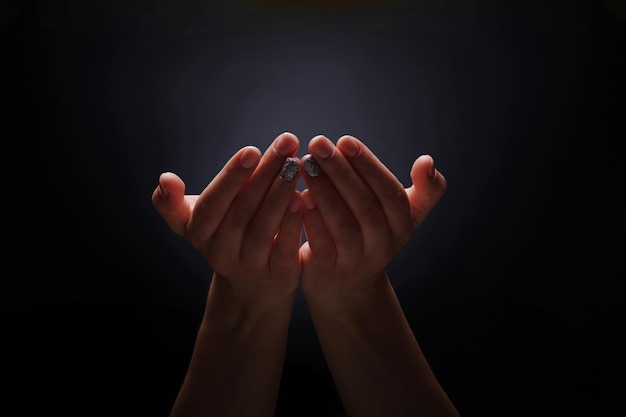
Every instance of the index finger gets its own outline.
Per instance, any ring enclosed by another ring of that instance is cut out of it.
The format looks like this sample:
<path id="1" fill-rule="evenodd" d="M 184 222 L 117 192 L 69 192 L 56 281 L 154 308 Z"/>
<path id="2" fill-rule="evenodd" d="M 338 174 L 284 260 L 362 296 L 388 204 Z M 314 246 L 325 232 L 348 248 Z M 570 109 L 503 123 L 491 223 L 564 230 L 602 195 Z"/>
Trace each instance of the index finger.
<path id="1" fill-rule="evenodd" d="M 403 185 L 397 178 L 364 143 L 352 136 L 344 135 L 337 142 L 337 147 L 360 177 L 369 187 L 381 204 L 391 230 L 397 233 L 401 234 L 413 228 L 411 220 L 409 202 Z"/>
<path id="2" fill-rule="evenodd" d="M 261 152 L 255 146 L 246 146 L 235 153 L 199 196 L 196 202 L 186 230 L 188 239 L 194 241 L 206 241 L 214 234 L 236 196 L 255 170 L 261 158 Z"/>

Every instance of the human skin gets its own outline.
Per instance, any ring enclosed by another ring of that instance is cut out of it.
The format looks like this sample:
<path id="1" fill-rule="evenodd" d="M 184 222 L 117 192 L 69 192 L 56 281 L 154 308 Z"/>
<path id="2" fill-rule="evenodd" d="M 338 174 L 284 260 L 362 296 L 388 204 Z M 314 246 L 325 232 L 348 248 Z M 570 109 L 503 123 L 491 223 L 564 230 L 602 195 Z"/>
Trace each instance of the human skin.
<path id="1" fill-rule="evenodd" d="M 304 219 L 307 241 L 300 250 L 302 266 L 301 286 L 326 360 L 348 416 L 358 417 L 375 416 L 459 416 L 457 411 L 432 372 L 406 319 L 385 271 L 388 265 L 409 240 L 415 228 L 420 225 L 445 192 L 447 186 L 445 178 L 435 169 L 433 160 L 428 154 L 417 158 L 411 170 L 412 186 L 405 189 L 399 181 L 363 143 L 351 136 L 340 137 L 336 147 L 327 137 L 317 136 L 310 141 L 309 149 L 323 172 L 317 176 L 304 176 L 308 189 L 303 192 Z"/>
<path id="2" fill-rule="evenodd" d="M 260 150 L 250 146 L 243 148 L 233 156 L 200 195 L 185 195 L 185 183 L 174 173 L 162 173 L 152 198 L 155 208 L 175 233 L 185 238 L 203 257 L 214 270 L 205 309 L 188 369 L 181 388 L 171 411 L 171 417 L 186 416 L 274 416 L 293 302 L 301 269 L 298 250 L 300 244 L 302 225 L 300 195 L 295 189 L 297 180 L 285 181 L 277 177 L 286 158 L 295 154 L 300 143 L 293 134 L 285 133 L 278 136 L 261 157 Z"/>
<path id="3" fill-rule="evenodd" d="M 174 173 L 163 173 L 152 197 L 155 208 L 175 233 L 183 237 L 200 253 L 214 271 L 204 314 L 186 375 L 171 412 L 171 416 L 274 416 L 295 291 L 300 283 L 307 301 L 320 342 L 345 407 L 349 416 L 458 415 L 432 373 L 408 324 L 385 272 L 386 267 L 445 192 L 445 179 L 434 167 L 432 157 L 422 156 L 416 160 L 411 171 L 413 185 L 406 189 L 363 143 L 352 137 L 341 137 L 336 147 L 325 137 L 315 137 L 309 144 L 309 149 L 321 166 L 323 173 L 315 178 L 304 175 L 308 188 L 301 194 L 295 190 L 299 173 L 290 182 L 279 179 L 279 173 L 286 158 L 295 155 L 300 143 L 293 134 L 287 132 L 278 136 L 262 156 L 257 148 L 247 146 L 236 153 L 200 195 L 186 195 L 184 182 Z M 307 241 L 300 247 L 302 223 L 306 229 Z"/>

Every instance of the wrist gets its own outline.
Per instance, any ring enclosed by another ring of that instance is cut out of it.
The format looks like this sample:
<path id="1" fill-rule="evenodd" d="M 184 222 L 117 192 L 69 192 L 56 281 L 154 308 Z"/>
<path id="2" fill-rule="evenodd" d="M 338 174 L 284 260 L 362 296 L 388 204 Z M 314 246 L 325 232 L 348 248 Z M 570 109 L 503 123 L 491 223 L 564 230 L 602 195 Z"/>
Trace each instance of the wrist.
<path id="1" fill-rule="evenodd" d="M 380 297 L 392 287 L 387 276 L 384 271 L 366 279 L 354 280 L 350 278 L 327 278 L 320 274 L 316 277 L 310 277 L 306 281 L 303 276 L 302 291 L 305 299 L 310 310 L 314 311 L 323 316 L 327 316 L 337 319 L 341 318 L 348 320 L 357 319 L 361 314 L 369 312 Z"/>
<path id="2" fill-rule="evenodd" d="M 269 292 L 255 291 L 250 288 L 240 288 L 241 286 L 234 285 L 226 278 L 218 274 L 214 274 L 210 285 L 204 317 L 203 325 L 219 326 L 225 330 L 232 329 L 241 329 L 260 324 L 274 324 L 281 326 L 289 321 L 295 298 L 296 289 L 289 291 L 281 291 Z"/>

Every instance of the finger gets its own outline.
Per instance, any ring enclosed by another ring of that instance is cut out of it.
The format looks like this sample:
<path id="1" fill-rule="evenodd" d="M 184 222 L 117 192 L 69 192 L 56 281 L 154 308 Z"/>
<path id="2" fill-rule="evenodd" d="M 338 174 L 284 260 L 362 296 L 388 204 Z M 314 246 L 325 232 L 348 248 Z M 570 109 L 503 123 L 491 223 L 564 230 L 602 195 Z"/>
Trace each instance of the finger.
<path id="1" fill-rule="evenodd" d="M 409 215 L 409 204 L 404 186 L 397 178 L 366 145 L 353 136 L 346 135 L 340 138 L 337 143 L 337 147 L 346 158 L 349 163 L 372 191 L 381 205 L 390 228 L 396 235 L 406 234 L 406 230 L 411 230 L 412 226 Z"/>
<path id="2" fill-rule="evenodd" d="M 238 253 L 241 252 L 244 235 L 249 223 L 261 205 L 272 184 L 278 177 L 286 159 L 295 153 L 299 145 L 298 139 L 293 134 L 286 132 L 277 137 L 264 153 L 253 174 L 240 190 L 230 205 L 214 237 L 217 241 L 237 249 Z M 273 233 L 267 242 L 267 251 L 271 248 Z M 279 220 L 282 215 L 284 209 L 278 215 Z M 294 183 L 292 190 L 296 187 Z M 288 197 L 291 193 L 286 193 Z"/>
<path id="3" fill-rule="evenodd" d="M 379 241 L 382 232 L 388 230 L 387 220 L 380 201 L 370 188 L 353 168 L 341 152 L 338 152 L 332 142 L 325 137 L 320 135 L 312 139 L 309 145 L 311 152 L 320 165 L 323 171 L 330 180 L 345 203 L 349 208 L 360 226 L 365 242 Z M 311 188 L 317 200 L 321 206 L 322 214 L 325 218 L 323 207 L 324 203 L 316 193 L 316 189 Z"/>
<path id="4" fill-rule="evenodd" d="M 152 203 L 156 210 L 169 226 L 172 231 L 181 236 L 184 236 L 185 227 L 191 215 L 191 208 L 185 199 L 184 193 L 185 191 L 185 185 L 181 178 L 171 172 L 165 172 L 160 175 L 159 180 L 159 184 L 154 191 L 152 195 Z"/>
<path id="5" fill-rule="evenodd" d="M 337 249 L 342 253 L 358 244 L 361 249 L 363 239 L 361 228 L 353 214 L 328 176 L 323 172 L 317 176 L 311 176 L 308 172 L 304 177 L 306 183 L 311 196 L 311 201 L 315 201 L 316 207 Z M 306 171 L 314 159 L 309 155 L 305 155 L 302 159 Z"/>
<path id="6" fill-rule="evenodd" d="M 417 227 L 424 221 L 430 212 L 444 195 L 447 188 L 447 182 L 444 176 L 435 168 L 433 158 L 429 155 L 422 155 L 417 158 L 412 167 L 410 176 L 414 184 L 405 190 L 409 201 L 413 226 Z"/>
<path id="7" fill-rule="evenodd" d="M 270 269 L 280 269 L 285 267 L 289 267 L 298 262 L 298 253 L 302 236 L 302 211 L 301 194 L 297 191 L 293 191 L 287 207 L 285 211 L 277 234 L 274 239 L 271 254 L 269 258 Z"/>
<path id="8" fill-rule="evenodd" d="M 272 251 L 272 243 L 280 227 L 290 203 L 300 202 L 298 193 L 297 200 L 293 200 L 300 169 L 300 159 L 288 157 L 285 161 L 279 174 L 274 180 L 263 200 L 250 221 L 244 233 L 244 237 L 241 246 L 241 258 L 243 262 L 249 262 L 253 264 L 266 264 Z M 296 248 L 300 245 L 298 241 Z"/>
<path id="9" fill-rule="evenodd" d="M 330 266 L 334 265 L 337 254 L 337 252 L 333 238 L 329 232 L 319 211 L 315 201 L 311 192 L 307 189 L 302 192 L 303 222 L 307 241 L 303 248 L 307 248 L 315 259 L 322 264 Z"/>
<path id="10" fill-rule="evenodd" d="M 239 150 L 226 164 L 199 196 L 196 202 L 188 224 L 186 232 L 190 240 L 198 242 L 206 241 L 214 234 L 236 196 L 254 171 L 260 160 L 260 151 L 251 145 Z"/>

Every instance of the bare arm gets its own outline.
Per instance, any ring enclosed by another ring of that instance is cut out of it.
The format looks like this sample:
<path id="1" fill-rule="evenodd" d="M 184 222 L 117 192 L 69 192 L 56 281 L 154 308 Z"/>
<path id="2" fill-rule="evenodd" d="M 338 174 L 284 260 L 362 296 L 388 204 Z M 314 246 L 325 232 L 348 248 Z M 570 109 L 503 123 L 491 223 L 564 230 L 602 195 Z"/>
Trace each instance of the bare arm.
<path id="1" fill-rule="evenodd" d="M 445 192 L 446 186 L 444 177 L 434 169 L 432 158 L 424 156 L 417 159 L 411 173 L 413 185 L 406 190 L 363 143 L 352 137 L 341 138 L 335 148 L 327 138 L 317 137 L 311 141 L 309 148 L 321 167 L 323 174 L 316 176 L 304 176 L 309 189 L 303 193 L 304 219 L 308 242 L 300 249 L 303 262 L 302 288 L 327 362 L 348 415 L 352 417 L 379 416 L 438 416 L 457 417 L 458 413 L 431 370 L 407 321 L 385 271 L 388 264 L 409 239 L 412 232 L 423 220 Z"/>
<path id="2" fill-rule="evenodd" d="M 190 364 L 170 417 L 195 416 L 274 416 L 287 339 L 287 332 L 293 304 L 293 293 L 265 304 L 242 303 L 232 292 L 227 283 L 214 276 L 210 289 L 205 313 L 199 330 Z"/>
<path id="3" fill-rule="evenodd" d="M 336 306 L 330 306 L 312 301 L 308 304 L 323 351 L 341 397 L 349 416 L 459 416 L 431 370 L 407 321 L 392 287 L 387 277 L 381 277 L 370 289 L 370 294 L 360 293 L 358 302 L 352 303 L 348 300 L 337 312 Z"/>
<path id="4" fill-rule="evenodd" d="M 245 147 L 234 155 L 200 195 L 184 195 L 184 182 L 173 173 L 162 174 L 153 195 L 153 205 L 175 233 L 183 237 L 198 250 L 214 271 L 203 317 L 187 372 L 171 412 L 171 417 L 195 416 L 238 417 L 272 417 L 275 410 L 285 351 L 288 326 L 300 273 L 299 252 L 302 222 L 300 195 L 295 189 L 300 163 L 294 159 L 290 175 L 282 175 L 285 161 L 297 151 L 298 142 L 294 135 L 286 133 L 279 136 L 261 157 L 257 148 Z"/>

